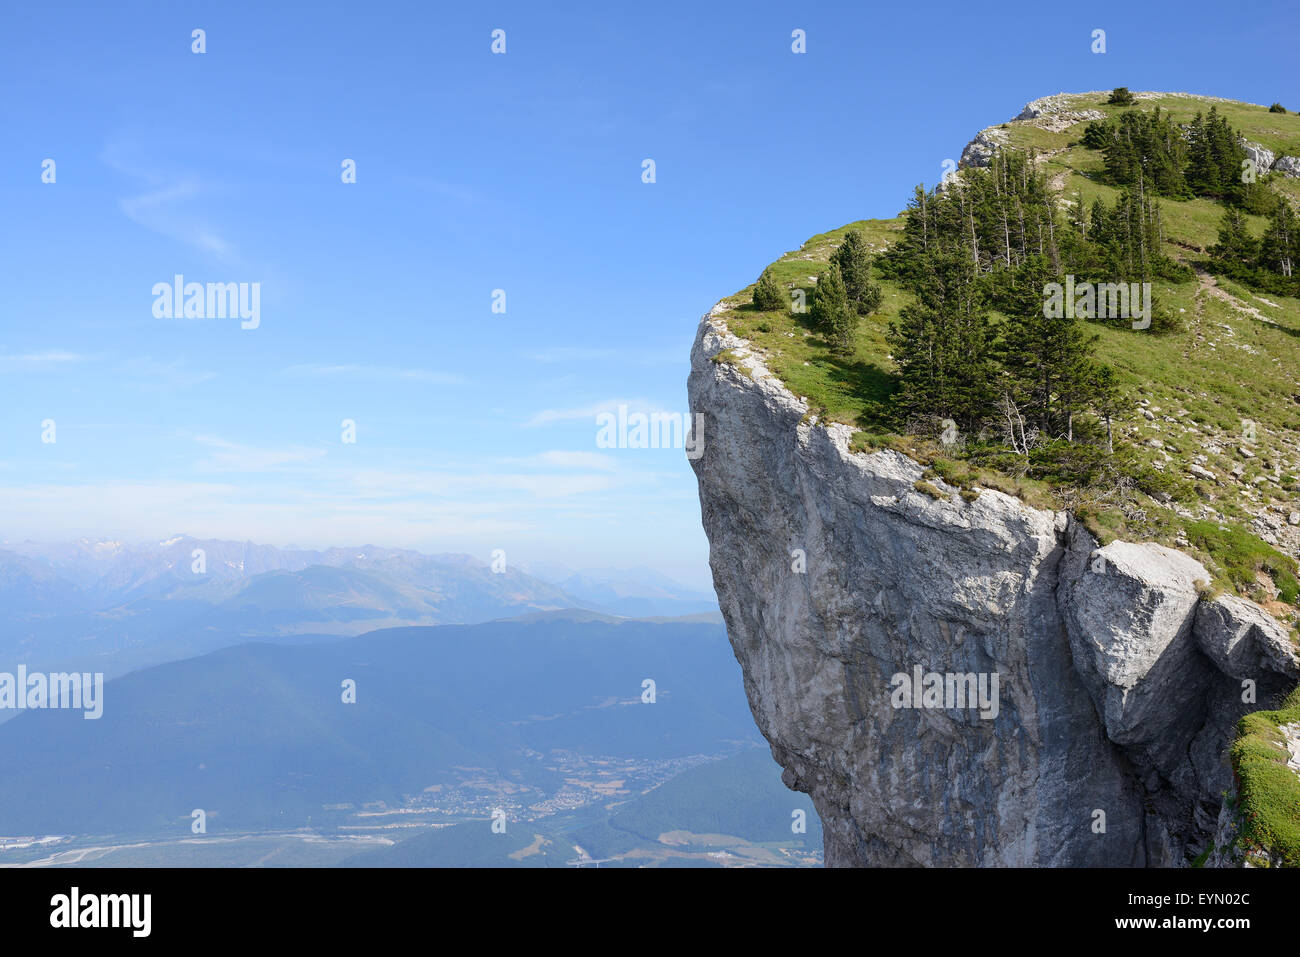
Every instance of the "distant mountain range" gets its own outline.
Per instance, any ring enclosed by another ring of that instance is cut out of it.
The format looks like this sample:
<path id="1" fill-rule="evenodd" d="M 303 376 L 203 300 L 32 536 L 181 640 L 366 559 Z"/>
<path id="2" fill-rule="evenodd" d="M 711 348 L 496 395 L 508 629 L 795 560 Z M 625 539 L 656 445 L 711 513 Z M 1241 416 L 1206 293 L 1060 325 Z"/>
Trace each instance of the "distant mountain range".
<path id="1" fill-rule="evenodd" d="M 636 768 L 601 779 L 592 762 L 564 756 L 593 756 L 622 770 L 626 761 L 668 766 L 754 746 L 760 742 L 742 690 L 738 666 L 721 625 L 656 623 L 611 619 L 585 612 L 554 612 L 530 621 L 397 629 L 297 646 L 253 643 L 138 671 L 106 683 L 98 721 L 71 710 L 23 711 L 0 728 L 0 834 L 112 834 L 188 835 L 194 808 L 208 814 L 208 834 L 243 828 L 354 827 L 367 821 L 356 813 L 376 801 L 385 809 L 427 806 L 427 795 L 437 795 L 443 809 L 481 818 L 497 802 L 512 808 L 512 818 L 583 779 L 593 800 L 602 779 L 622 788 Z M 355 704 L 342 700 L 345 680 L 355 681 Z M 655 701 L 644 699 L 645 679 L 655 682 Z"/>
<path id="2" fill-rule="evenodd" d="M 629 617 L 676 616 L 719 611 L 714 593 L 691 588 L 649 568 L 637 567 L 626 569 L 576 571 L 554 563 L 528 563 L 524 569 L 536 577 L 553 584 L 590 607 Z"/>
<path id="3" fill-rule="evenodd" d="M 179 536 L 157 543 L 140 545 L 86 539 L 58 544 L 10 543 L 0 544 L 0 669 L 25 664 L 32 668 L 102 671 L 109 675 L 222 648 L 253 637 L 290 643 L 330 635 L 355 635 L 385 627 L 479 622 L 565 608 L 585 608 L 628 617 L 716 612 L 716 600 L 646 569 L 578 573 L 554 569 L 562 581 L 511 566 L 495 572 L 488 563 L 466 554 L 429 554 L 371 546 L 314 550 Z"/>

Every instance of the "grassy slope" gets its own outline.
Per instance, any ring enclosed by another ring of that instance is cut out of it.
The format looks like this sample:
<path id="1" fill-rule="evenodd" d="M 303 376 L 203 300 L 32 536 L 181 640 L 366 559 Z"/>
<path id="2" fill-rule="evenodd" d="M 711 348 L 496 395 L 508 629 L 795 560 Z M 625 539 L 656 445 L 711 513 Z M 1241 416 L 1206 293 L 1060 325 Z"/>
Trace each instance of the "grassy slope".
<path id="1" fill-rule="evenodd" d="M 1252 518 L 1270 509 L 1284 519 L 1300 502 L 1300 300 L 1256 295 L 1229 282 L 1202 275 L 1195 283 L 1155 283 L 1156 300 L 1183 320 L 1183 330 L 1164 336 L 1100 326 L 1099 358 L 1117 368 L 1124 388 L 1147 403 L 1153 422 L 1136 413 L 1119 424 L 1115 440 L 1138 448 L 1145 462 L 1184 481 L 1184 493 L 1169 507 L 1135 492 L 1121 507 L 1102 510 L 1096 530 L 1104 537 L 1159 541 L 1191 552 L 1207 564 L 1219 586 L 1250 595 L 1285 620 L 1296 613 L 1291 603 L 1275 601 L 1274 589 L 1241 564 L 1292 563 L 1297 549 L 1282 542 L 1286 559 L 1252 536 Z M 847 423 L 867 433 L 859 447 L 888 444 L 931 463 L 939 451 L 921 439 L 886 435 L 898 427 L 889 410 L 896 379 L 884 332 L 910 295 L 886 280 L 881 310 L 860 322 L 853 358 L 837 359 L 804 315 L 756 312 L 751 305 L 752 286 L 722 301 L 730 329 L 756 346 L 770 369 L 825 419 Z M 1115 190 L 1095 180 L 1100 154 L 1070 144 L 1083 134 L 1082 122 L 1059 133 L 1016 121 L 1005 124 L 1011 146 L 1055 151 L 1044 160 L 1056 186 L 1068 196 L 1081 189 L 1086 204 L 1098 193 L 1111 200 Z M 816 275 L 849 228 L 861 229 L 875 250 L 883 250 L 901 230 L 901 219 L 860 221 L 814 237 L 771 264 L 778 281 L 811 294 Z M 1215 240 L 1222 208 L 1209 200 L 1161 201 L 1169 254 L 1190 261 Z M 1213 102 L 1247 138 L 1287 155 L 1300 155 L 1300 115 L 1268 113 L 1262 106 Z M 977 471 L 968 480 L 1014 493 L 1037 505 L 1060 505 L 1060 492 L 1030 481 Z M 1182 121 L 1209 109 L 1212 101 L 1174 96 L 1139 100 L 1138 109 L 1158 103 Z M 1082 94 L 1070 106 L 1114 113 L 1097 95 Z M 1187 469 L 1195 463 L 1215 473 L 1218 483 L 1195 478 Z M 1256 423 L 1254 443 L 1243 441 L 1243 419 Z M 1206 535 L 1200 521 L 1225 534 Z M 1298 183 L 1273 176 L 1271 185 Z"/>

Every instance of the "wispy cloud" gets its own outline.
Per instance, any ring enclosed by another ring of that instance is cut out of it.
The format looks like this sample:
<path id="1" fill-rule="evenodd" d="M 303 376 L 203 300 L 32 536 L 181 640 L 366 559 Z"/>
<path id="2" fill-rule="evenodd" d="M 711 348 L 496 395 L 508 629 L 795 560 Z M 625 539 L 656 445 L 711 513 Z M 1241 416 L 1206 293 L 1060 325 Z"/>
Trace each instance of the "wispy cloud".
<path id="1" fill-rule="evenodd" d="M 194 209 L 195 201 L 212 192 L 213 186 L 192 173 L 157 170 L 143 158 L 143 151 L 122 142 L 113 142 L 104 149 L 102 158 L 112 169 L 148 186 L 144 191 L 122 198 L 118 206 L 128 218 L 144 228 L 193 247 L 225 263 L 238 261 L 238 252 L 234 244 L 219 234 L 209 217 Z"/>
<path id="2" fill-rule="evenodd" d="M 619 349 L 602 347 L 554 346 L 526 354 L 529 359 L 541 363 L 549 364 L 570 362 L 577 363 L 607 362 L 622 365 L 656 365 L 688 362 L 685 353 L 679 350 L 658 352 L 652 352 L 636 348 Z"/>
<path id="3" fill-rule="evenodd" d="M 277 470 L 316 461 L 326 456 L 325 450 L 296 446 L 281 448 L 258 447 L 232 442 L 213 435 L 196 435 L 192 438 L 199 444 L 213 450 L 210 455 L 198 464 L 199 469 L 214 471 L 260 472 Z"/>
<path id="4" fill-rule="evenodd" d="M 429 193 L 451 199 L 466 205 L 476 205 L 483 202 L 483 197 L 475 191 L 467 187 L 455 183 L 424 176 L 402 176 L 397 179 L 401 185 L 418 188 Z"/>
<path id="5" fill-rule="evenodd" d="M 13 354 L 0 354 L 0 368 L 15 370 L 23 369 L 34 370 L 62 367 L 91 360 L 88 356 L 64 351 L 50 350 L 49 351 Z"/>
<path id="6" fill-rule="evenodd" d="M 538 411 L 524 423 L 526 427 L 535 427 L 565 421 L 594 420 L 597 415 L 603 412 L 616 412 L 620 405 L 626 405 L 630 411 L 650 413 L 667 411 L 662 405 L 642 399 L 609 399 L 583 406 L 567 408 L 549 408 Z"/>
<path id="7" fill-rule="evenodd" d="M 424 369 L 369 365 L 345 364 L 334 365 L 320 364 L 298 364 L 284 370 L 286 375 L 319 377 L 348 377 L 410 380 L 438 384 L 459 384 L 465 381 L 464 375 Z"/>
<path id="8" fill-rule="evenodd" d="M 600 453 L 563 450 L 550 450 L 538 454 L 524 461 L 526 464 L 565 469 L 592 469 L 602 471 L 616 471 L 618 464 L 612 456 Z"/>
<path id="9" fill-rule="evenodd" d="M 216 232 L 215 228 L 203 221 L 192 212 L 187 212 L 179 208 L 187 201 L 200 195 L 206 190 L 195 180 L 186 180 L 159 189 L 124 198 L 120 202 L 120 207 L 128 218 L 145 228 L 175 240 L 185 243 L 213 256 L 223 262 L 234 262 L 238 257 L 235 246 Z"/>
<path id="10" fill-rule="evenodd" d="M 159 361 L 147 356 L 127 359 L 118 366 L 117 372 L 126 379 L 140 388 L 166 390 L 190 387 L 215 378 L 214 373 L 189 368 L 186 360 Z"/>

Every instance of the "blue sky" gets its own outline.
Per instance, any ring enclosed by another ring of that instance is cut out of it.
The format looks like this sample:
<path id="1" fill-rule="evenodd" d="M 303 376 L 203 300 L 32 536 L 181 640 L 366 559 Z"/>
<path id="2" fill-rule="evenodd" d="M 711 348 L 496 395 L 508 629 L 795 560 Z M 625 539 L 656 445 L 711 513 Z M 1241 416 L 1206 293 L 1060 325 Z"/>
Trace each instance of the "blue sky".
<path id="1" fill-rule="evenodd" d="M 1293 5 L 1099 4 L 1063 10 L 1052 5 L 682 4 L 614 5 L 367 3 L 96 3 L 7 5 L 0 21 L 0 206 L 4 220 L 0 281 L 0 540 L 106 537 L 146 540 L 178 533 L 302 545 L 371 543 L 555 561 L 583 568 L 645 564 L 699 585 L 708 581 L 695 482 L 682 450 L 597 449 L 595 411 L 619 405 L 686 413 L 687 354 L 699 315 L 808 236 L 859 218 L 895 215 L 916 182 L 934 183 L 976 130 L 1012 117 L 1027 100 L 1054 92 L 1113 88 L 1181 90 L 1300 107 L 1294 60 L 1300 20 Z M 189 281 L 261 283 L 260 327 L 244 331 L 236 319 L 155 319 L 152 287 L 180 273 Z M 1106 29 L 1107 53 L 1090 53 L 1091 30 Z M 807 31 L 807 54 L 790 52 L 792 29 Z M 506 30 L 506 54 L 490 53 L 492 30 Z M 356 161 L 357 183 L 341 183 L 342 160 Z M 206 30 L 206 54 L 191 53 L 193 29 Z M 506 313 L 491 312 L 492 289 L 506 290 Z M 56 183 L 41 183 L 41 162 L 56 160 Z M 356 444 L 341 442 L 342 420 L 356 421 Z M 657 182 L 641 182 L 644 158 L 655 160 Z M 55 443 L 41 442 L 44 420 L 55 421 Z"/>

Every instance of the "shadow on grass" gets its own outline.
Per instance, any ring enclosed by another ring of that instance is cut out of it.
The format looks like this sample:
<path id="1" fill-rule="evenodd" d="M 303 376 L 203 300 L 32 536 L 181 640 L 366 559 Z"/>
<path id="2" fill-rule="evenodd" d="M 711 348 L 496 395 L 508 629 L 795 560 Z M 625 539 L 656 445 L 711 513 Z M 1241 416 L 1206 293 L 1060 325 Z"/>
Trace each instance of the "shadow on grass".
<path id="1" fill-rule="evenodd" d="M 1294 338 L 1300 338 L 1300 329 L 1291 328 L 1280 323 L 1265 321 L 1251 315 L 1251 320 L 1258 325 L 1264 328 L 1282 332 Z"/>
<path id="2" fill-rule="evenodd" d="M 835 378 L 846 385 L 865 407 L 859 417 L 859 427 L 867 431 L 894 431 L 898 425 L 892 398 L 898 388 L 898 379 L 896 375 L 873 362 L 829 356 L 823 361 Z"/>

